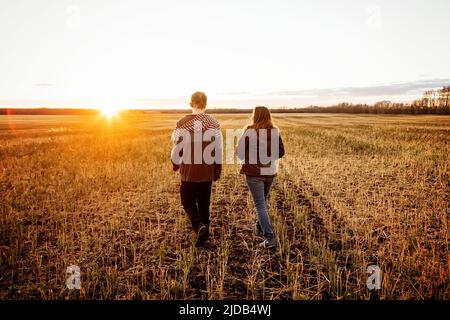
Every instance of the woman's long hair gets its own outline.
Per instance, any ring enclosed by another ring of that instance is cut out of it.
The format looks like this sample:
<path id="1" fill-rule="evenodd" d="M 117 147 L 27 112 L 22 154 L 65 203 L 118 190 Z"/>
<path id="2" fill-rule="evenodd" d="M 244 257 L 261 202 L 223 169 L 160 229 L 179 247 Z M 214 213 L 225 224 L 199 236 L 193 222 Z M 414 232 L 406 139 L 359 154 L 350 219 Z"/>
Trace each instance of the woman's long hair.
<path id="1" fill-rule="evenodd" d="M 251 124 L 247 125 L 246 128 L 251 128 L 256 130 L 263 129 L 269 129 L 276 128 L 276 127 L 273 122 L 271 114 L 268 108 L 264 106 L 258 106 L 254 108 L 253 113 L 251 119 L 252 120 Z"/>

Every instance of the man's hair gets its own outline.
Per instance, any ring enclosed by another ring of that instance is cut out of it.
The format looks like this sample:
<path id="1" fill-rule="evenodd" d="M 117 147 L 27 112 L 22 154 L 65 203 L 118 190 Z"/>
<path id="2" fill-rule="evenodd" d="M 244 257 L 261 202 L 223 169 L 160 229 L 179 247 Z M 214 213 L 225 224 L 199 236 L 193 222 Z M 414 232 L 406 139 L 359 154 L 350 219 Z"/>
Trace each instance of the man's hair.
<path id="1" fill-rule="evenodd" d="M 191 97 L 191 104 L 193 108 L 194 106 L 200 109 L 202 109 L 206 108 L 207 102 L 207 97 L 205 93 L 199 91 L 195 92 L 194 92 Z"/>

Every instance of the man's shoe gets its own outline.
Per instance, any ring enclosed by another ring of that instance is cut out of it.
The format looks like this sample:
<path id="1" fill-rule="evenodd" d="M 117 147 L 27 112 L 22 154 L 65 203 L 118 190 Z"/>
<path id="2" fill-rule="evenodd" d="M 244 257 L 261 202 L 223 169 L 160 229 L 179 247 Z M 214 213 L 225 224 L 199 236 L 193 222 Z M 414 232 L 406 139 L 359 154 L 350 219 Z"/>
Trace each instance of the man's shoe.
<path id="1" fill-rule="evenodd" d="M 197 234 L 196 242 L 195 243 L 195 247 L 200 247 L 204 245 L 207 240 L 209 236 L 209 232 L 208 228 L 204 225 L 202 223 L 199 228 Z"/>
<path id="2" fill-rule="evenodd" d="M 276 239 L 274 238 L 270 240 L 265 240 L 259 244 L 259 247 L 263 248 L 270 249 L 276 248 Z"/>

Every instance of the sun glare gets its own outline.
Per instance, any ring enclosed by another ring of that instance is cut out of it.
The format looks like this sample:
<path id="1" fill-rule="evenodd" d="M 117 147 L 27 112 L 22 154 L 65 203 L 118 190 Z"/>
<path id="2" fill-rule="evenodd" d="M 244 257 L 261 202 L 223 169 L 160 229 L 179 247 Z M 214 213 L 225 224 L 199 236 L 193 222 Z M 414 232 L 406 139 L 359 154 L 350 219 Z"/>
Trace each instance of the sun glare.
<path id="1" fill-rule="evenodd" d="M 117 116 L 121 110 L 120 109 L 120 108 L 108 106 L 103 107 L 99 108 L 100 111 L 103 116 L 108 119 L 112 119 L 112 118 Z"/>
<path id="2" fill-rule="evenodd" d="M 97 108 L 102 117 L 103 117 L 109 120 L 116 118 L 123 109 L 125 105 L 122 101 L 110 99 L 106 100 L 107 99 L 99 99 L 93 102 L 93 103 Z"/>

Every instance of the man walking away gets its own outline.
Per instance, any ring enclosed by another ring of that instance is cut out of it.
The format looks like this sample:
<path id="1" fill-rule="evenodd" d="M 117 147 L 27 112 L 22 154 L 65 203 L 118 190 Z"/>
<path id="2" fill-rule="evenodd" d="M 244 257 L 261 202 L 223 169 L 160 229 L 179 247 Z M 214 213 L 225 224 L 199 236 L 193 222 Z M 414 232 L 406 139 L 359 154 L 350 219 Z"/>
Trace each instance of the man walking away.
<path id="1" fill-rule="evenodd" d="M 190 219 L 193 229 L 196 234 L 195 247 L 203 246 L 209 237 L 210 213 L 210 202 L 212 183 L 220 178 L 222 166 L 222 137 L 219 123 L 210 115 L 205 113 L 207 102 L 207 96 L 202 92 L 195 92 L 191 97 L 190 105 L 192 109 L 192 113 L 184 117 L 178 122 L 172 136 L 174 144 L 172 151 L 172 162 L 174 171 L 179 170 L 181 179 L 180 194 L 182 206 Z"/>

